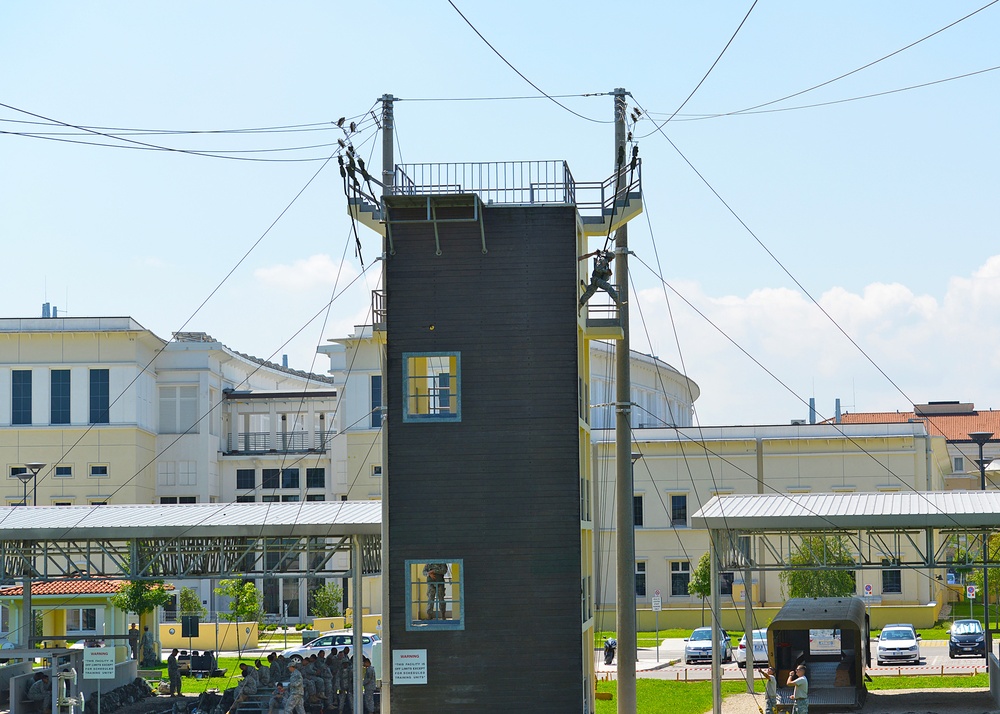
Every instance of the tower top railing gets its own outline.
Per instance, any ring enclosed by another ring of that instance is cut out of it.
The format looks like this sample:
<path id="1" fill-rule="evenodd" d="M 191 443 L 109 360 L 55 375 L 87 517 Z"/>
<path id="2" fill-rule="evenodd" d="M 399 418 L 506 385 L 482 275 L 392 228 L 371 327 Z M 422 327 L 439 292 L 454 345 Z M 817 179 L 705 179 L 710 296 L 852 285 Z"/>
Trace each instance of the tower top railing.
<path id="1" fill-rule="evenodd" d="M 398 164 L 395 169 L 393 194 L 403 196 L 419 196 L 475 193 L 485 204 L 522 205 L 550 204 L 555 205 L 574 205 L 582 212 L 586 210 L 596 211 L 613 210 L 616 196 L 624 197 L 641 192 L 641 162 L 637 162 L 623 171 L 625 186 L 616 189 L 616 174 L 600 182 L 576 182 L 565 160 L 539 161 Z"/>

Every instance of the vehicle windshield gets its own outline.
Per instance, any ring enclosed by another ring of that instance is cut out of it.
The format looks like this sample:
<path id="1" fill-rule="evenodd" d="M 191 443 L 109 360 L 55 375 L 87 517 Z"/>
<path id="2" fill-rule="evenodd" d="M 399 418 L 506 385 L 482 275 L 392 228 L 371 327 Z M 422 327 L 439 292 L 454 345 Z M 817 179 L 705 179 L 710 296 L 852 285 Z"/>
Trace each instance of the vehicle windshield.
<path id="1" fill-rule="evenodd" d="M 965 634 L 979 634 L 983 632 L 981 624 L 977 621 L 960 621 L 955 623 L 952 629 L 952 633 L 960 635 Z"/>
<path id="2" fill-rule="evenodd" d="M 913 635 L 909 630 L 903 629 L 894 629 L 890 630 L 884 630 L 879 639 L 888 640 L 910 640 L 914 639 Z"/>
<path id="3" fill-rule="evenodd" d="M 696 630 L 691 634 L 690 640 L 711 640 L 711 630 Z"/>

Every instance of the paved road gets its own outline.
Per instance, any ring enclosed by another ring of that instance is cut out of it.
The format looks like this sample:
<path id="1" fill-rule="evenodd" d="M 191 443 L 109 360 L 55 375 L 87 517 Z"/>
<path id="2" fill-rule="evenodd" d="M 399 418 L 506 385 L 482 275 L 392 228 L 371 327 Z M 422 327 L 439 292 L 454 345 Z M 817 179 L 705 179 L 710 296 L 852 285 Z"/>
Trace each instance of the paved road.
<path id="1" fill-rule="evenodd" d="M 679 681 L 709 679 L 711 675 L 711 666 L 702 664 L 684 665 L 682 660 L 684 644 L 683 639 L 664 639 L 658 648 L 641 648 L 637 654 L 637 676 L 681 680 Z M 982 658 L 970 658 L 950 659 L 948 655 L 948 642 L 936 641 L 921 641 L 921 663 L 889 666 L 872 666 L 867 672 L 873 676 L 887 675 L 968 674 L 985 671 L 986 661 Z M 598 677 L 614 678 L 617 673 L 617 657 L 611 666 L 604 665 L 603 652 L 595 651 L 595 660 Z M 747 673 L 734 662 L 723 666 L 723 679 L 744 679 Z"/>

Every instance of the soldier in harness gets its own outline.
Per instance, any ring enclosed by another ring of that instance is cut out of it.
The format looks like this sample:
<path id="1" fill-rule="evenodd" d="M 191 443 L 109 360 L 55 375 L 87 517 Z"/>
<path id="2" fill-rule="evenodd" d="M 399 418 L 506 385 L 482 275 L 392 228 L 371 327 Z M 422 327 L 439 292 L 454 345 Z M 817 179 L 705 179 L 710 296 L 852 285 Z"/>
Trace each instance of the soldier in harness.
<path id="1" fill-rule="evenodd" d="M 609 250 L 598 250 L 580 257 L 579 262 L 594 256 L 594 266 L 591 278 L 590 284 L 585 286 L 585 291 L 579 301 L 580 310 L 596 292 L 599 288 L 607 292 L 616 304 L 620 304 L 618 293 L 609 281 L 612 275 L 610 264 L 615 258 L 614 252 Z"/>

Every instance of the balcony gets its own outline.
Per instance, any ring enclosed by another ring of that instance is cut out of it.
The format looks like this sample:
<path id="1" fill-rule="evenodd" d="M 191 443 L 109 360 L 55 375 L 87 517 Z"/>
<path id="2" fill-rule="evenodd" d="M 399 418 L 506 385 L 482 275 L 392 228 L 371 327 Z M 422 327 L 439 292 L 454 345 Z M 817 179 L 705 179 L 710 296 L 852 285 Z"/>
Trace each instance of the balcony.
<path id="1" fill-rule="evenodd" d="M 641 161 L 638 160 L 600 182 L 576 182 L 565 161 L 539 161 L 403 164 L 396 165 L 391 195 L 394 204 L 427 209 L 425 220 L 437 222 L 435 207 L 441 197 L 475 197 L 467 201 L 473 210 L 470 216 L 461 220 L 479 220 L 477 213 L 480 205 L 573 205 L 579 210 L 586 235 L 604 235 L 642 212 Z M 348 211 L 355 219 L 385 237 L 386 200 L 377 206 L 361 197 L 349 199 Z"/>
<path id="2" fill-rule="evenodd" d="M 311 433 L 307 431 L 292 431 L 273 434 L 269 432 L 241 432 L 229 435 L 227 441 L 226 455 L 256 455 L 272 453 L 288 454 L 293 453 L 325 453 L 330 440 L 336 435 L 336 431 L 329 431 L 325 433 Z"/>

